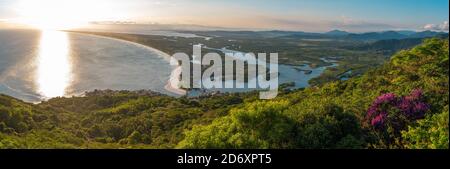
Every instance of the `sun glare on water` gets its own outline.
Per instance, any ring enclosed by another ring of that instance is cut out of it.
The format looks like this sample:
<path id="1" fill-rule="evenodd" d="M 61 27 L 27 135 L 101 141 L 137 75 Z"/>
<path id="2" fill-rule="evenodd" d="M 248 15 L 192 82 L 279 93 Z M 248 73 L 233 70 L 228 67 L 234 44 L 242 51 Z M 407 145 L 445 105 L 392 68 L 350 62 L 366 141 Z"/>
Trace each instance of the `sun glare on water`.
<path id="1" fill-rule="evenodd" d="M 18 22 L 40 29 L 47 30 L 51 29 L 56 30 L 68 29 L 80 27 L 86 25 L 89 21 L 113 19 L 115 18 L 117 14 L 106 0 L 19 0 L 15 6 L 16 11 L 20 16 Z"/>
<path id="2" fill-rule="evenodd" d="M 39 45 L 39 51 L 34 62 L 36 64 L 35 79 L 36 92 L 44 99 L 61 96 L 65 96 L 68 86 L 70 86 L 72 76 L 71 47 L 68 33 L 58 30 L 66 30 L 81 27 L 88 24 L 90 21 L 116 19 L 118 14 L 111 5 L 111 0 L 18 0 L 14 6 L 14 8 L 19 16 L 15 21 L 41 30 L 41 35 Z"/>
<path id="3" fill-rule="evenodd" d="M 36 75 L 37 91 L 39 94 L 45 98 L 50 98 L 60 96 L 64 96 L 66 89 L 70 82 L 71 76 L 70 50 L 70 46 L 67 33 L 58 31 L 47 30 L 42 32 L 39 49 L 39 54 L 36 61 L 37 63 L 37 71 Z"/>

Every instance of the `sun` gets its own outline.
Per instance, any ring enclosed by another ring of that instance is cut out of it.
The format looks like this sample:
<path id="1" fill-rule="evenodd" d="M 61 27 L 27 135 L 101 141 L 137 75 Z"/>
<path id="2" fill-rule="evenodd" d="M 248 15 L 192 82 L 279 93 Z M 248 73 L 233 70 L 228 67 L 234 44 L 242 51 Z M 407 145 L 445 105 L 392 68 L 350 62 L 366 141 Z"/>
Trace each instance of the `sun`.
<path id="1" fill-rule="evenodd" d="M 114 10 L 111 6 L 111 2 L 107 0 L 19 0 L 17 3 L 15 8 L 20 17 L 19 22 L 41 29 L 69 29 L 83 26 L 90 21 L 112 19 L 116 18 Z"/>

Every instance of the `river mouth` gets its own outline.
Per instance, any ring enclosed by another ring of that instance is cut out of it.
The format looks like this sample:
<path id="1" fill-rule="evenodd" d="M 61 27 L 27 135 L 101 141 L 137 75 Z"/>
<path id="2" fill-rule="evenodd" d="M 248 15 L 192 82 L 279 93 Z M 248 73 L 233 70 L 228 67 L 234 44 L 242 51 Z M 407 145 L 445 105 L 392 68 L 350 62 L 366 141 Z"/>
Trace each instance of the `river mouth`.
<path id="1" fill-rule="evenodd" d="M 277 64 L 278 74 L 278 86 L 283 85 L 288 89 L 296 89 L 309 87 L 309 81 L 314 78 L 319 77 L 327 68 L 338 67 L 338 61 L 325 58 L 321 58 L 322 62 L 329 64 L 329 66 L 318 67 L 314 68 L 307 64 L 301 65 L 295 65 Z M 246 92 L 268 90 L 264 88 L 255 87 L 248 87 L 258 84 L 258 78 L 264 78 L 264 76 L 260 77 L 253 77 L 243 80 L 245 81 L 231 80 L 225 80 L 222 82 L 223 86 L 234 86 L 234 88 L 215 88 L 207 89 L 203 88 L 197 89 L 188 89 L 187 95 L 190 97 L 195 97 L 203 95 L 208 95 L 216 93 L 229 93 Z M 212 50 L 224 54 L 225 57 L 229 57 L 233 60 L 237 62 L 241 62 L 242 65 L 246 64 L 255 66 L 259 65 L 262 62 L 266 62 L 258 59 L 249 62 L 245 57 L 247 53 L 239 51 L 227 49 L 226 47 L 220 48 L 211 48 L 202 44 L 198 44 L 202 48 Z M 222 73 L 226 76 L 214 77 L 216 78 L 227 79 L 232 79 L 237 75 L 234 73 L 243 72 L 247 75 L 252 74 L 258 74 L 254 68 L 254 72 L 250 72 L 249 73 L 250 69 L 246 70 L 241 68 L 232 68 L 236 70 L 232 74 Z M 199 85 L 204 85 L 203 81 L 208 81 L 211 79 L 207 78 L 208 79 L 201 79 L 203 80 L 196 83 Z M 269 68 L 273 67 L 271 62 L 263 65 L 263 67 Z M 213 84 L 205 84 L 208 86 L 213 86 Z M 266 60 L 270 60 L 267 57 Z M 238 87 L 235 86 L 242 86 Z"/>
<path id="2" fill-rule="evenodd" d="M 33 30 L 0 30 L 0 93 L 5 94 L 29 102 L 35 103 L 55 97 L 66 97 L 83 95 L 86 91 L 101 90 L 149 90 L 175 97 L 185 95 L 196 95 L 197 91 L 191 91 L 187 92 L 172 85 L 178 67 L 170 66 L 170 56 L 156 49 L 131 42 L 92 35 L 54 31 L 44 32 Z M 320 76 L 327 67 L 312 68 L 307 65 L 301 66 L 284 65 L 279 64 L 279 84 L 295 82 L 294 88 L 303 88 L 309 86 L 308 81 L 313 78 Z M 248 92 L 256 89 L 233 89 L 213 89 L 209 91 L 228 92 Z"/>

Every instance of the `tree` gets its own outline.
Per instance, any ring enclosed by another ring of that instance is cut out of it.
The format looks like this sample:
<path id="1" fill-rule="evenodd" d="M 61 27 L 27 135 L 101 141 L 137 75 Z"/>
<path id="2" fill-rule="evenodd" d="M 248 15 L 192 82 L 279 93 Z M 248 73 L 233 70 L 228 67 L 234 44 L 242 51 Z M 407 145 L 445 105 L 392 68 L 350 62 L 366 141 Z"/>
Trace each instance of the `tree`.
<path id="1" fill-rule="evenodd" d="M 137 132 L 139 131 L 134 131 L 128 138 L 128 143 L 131 144 L 138 144 L 140 143 L 142 139 L 141 138 L 141 133 Z"/>
<path id="2" fill-rule="evenodd" d="M 407 131 L 403 131 L 402 134 L 404 141 L 405 147 L 413 149 L 449 149 L 449 111 L 447 106 L 444 110 L 444 112 L 440 114 L 431 115 L 424 119 L 419 121 L 417 125 L 412 126 L 411 125 Z"/>

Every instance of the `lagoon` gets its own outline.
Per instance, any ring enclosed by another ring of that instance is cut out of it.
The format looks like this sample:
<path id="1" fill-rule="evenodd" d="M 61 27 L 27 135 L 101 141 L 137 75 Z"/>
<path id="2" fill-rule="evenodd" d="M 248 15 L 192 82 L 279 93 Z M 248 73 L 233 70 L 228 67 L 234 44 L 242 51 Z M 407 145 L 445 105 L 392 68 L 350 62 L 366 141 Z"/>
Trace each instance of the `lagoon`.
<path id="1" fill-rule="evenodd" d="M 0 93 L 12 96 L 28 102 L 39 102 L 54 97 L 63 96 L 68 97 L 81 95 L 85 92 L 97 89 L 128 90 L 150 90 L 173 96 L 179 96 L 183 93 L 173 88 L 167 87 L 172 75 L 176 74 L 176 67 L 169 65 L 170 56 L 156 49 L 131 42 L 92 35 L 54 31 L 22 30 L 0 30 Z M 307 65 L 301 66 L 279 65 L 279 83 L 295 82 L 295 88 L 306 88 L 310 79 L 320 76 L 327 67 L 312 68 Z M 253 89 L 223 89 L 219 92 L 243 92 L 249 91 Z M 312 70 L 307 73 L 299 70 Z M 171 34 L 167 36 L 176 36 L 176 34 Z M 335 62 L 330 66 L 336 66 Z"/>

